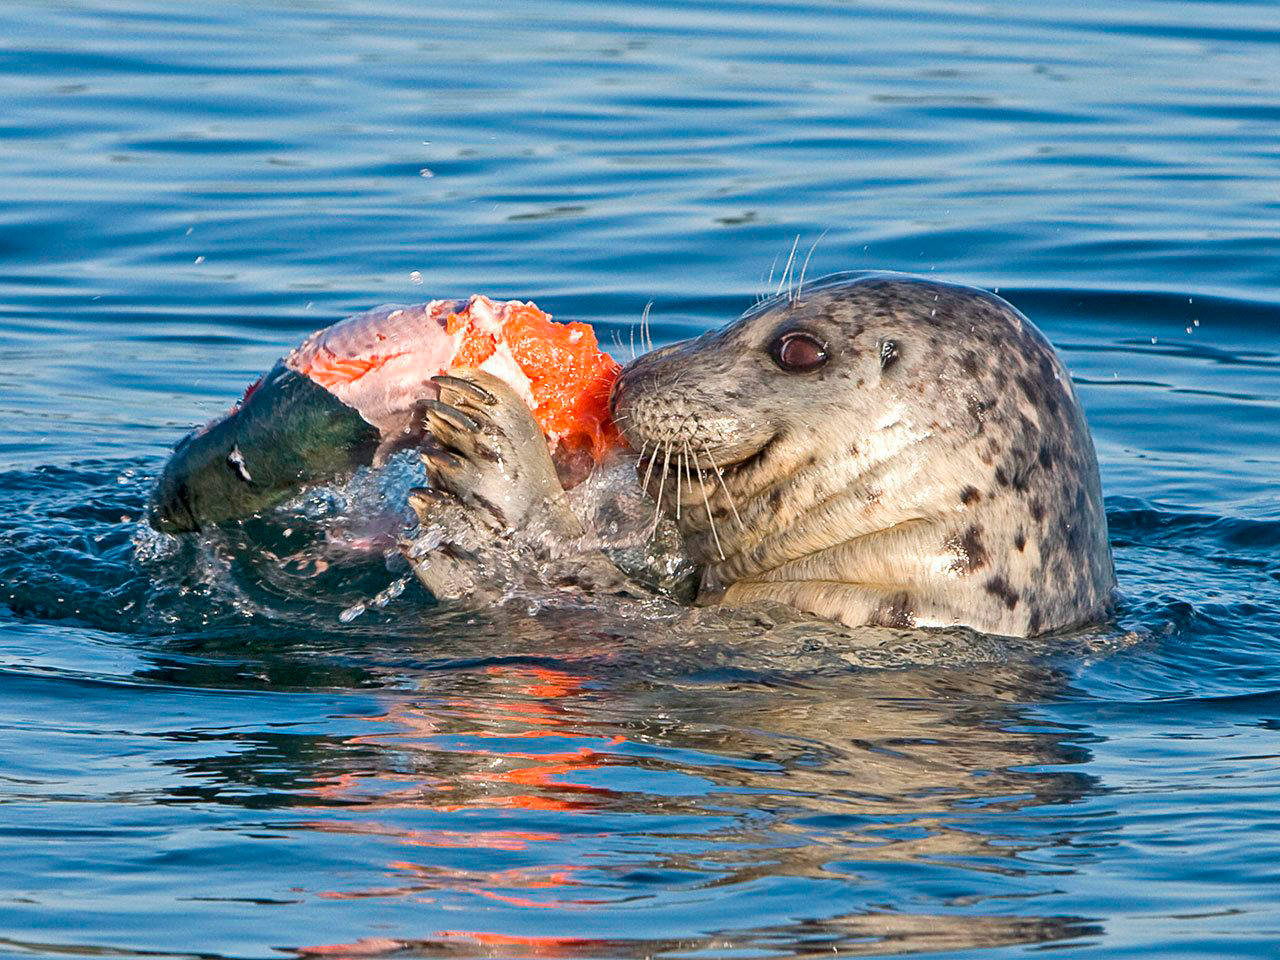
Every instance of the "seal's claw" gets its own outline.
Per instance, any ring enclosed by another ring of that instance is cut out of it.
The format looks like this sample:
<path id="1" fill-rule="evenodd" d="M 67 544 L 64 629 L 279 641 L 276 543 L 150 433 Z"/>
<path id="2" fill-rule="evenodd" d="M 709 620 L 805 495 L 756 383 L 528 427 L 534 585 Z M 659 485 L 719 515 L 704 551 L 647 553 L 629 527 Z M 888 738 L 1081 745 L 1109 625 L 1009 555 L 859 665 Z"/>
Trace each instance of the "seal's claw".
<path id="1" fill-rule="evenodd" d="M 438 401 L 428 401 L 425 410 L 426 426 L 434 440 L 448 452 L 457 454 L 469 461 L 486 461 L 493 464 L 501 459 L 495 444 L 500 442 L 500 438 L 495 438 L 492 424 L 479 422 L 467 414 L 448 404 Z"/>
<path id="2" fill-rule="evenodd" d="M 443 374 L 432 377 L 431 381 L 440 389 L 442 397 L 447 390 L 454 394 L 460 394 L 475 403 L 491 406 L 498 404 L 498 399 L 485 389 L 472 380 L 452 375 Z"/>
<path id="3" fill-rule="evenodd" d="M 474 433 L 480 431 L 480 426 L 478 422 L 455 407 L 443 402 L 435 400 L 429 400 L 424 403 L 426 415 L 445 422 L 455 429 Z"/>
<path id="4" fill-rule="evenodd" d="M 466 462 L 462 457 L 449 450 L 434 445 L 423 450 L 421 457 L 424 464 L 432 481 L 437 483 L 443 477 L 463 470 Z"/>
<path id="5" fill-rule="evenodd" d="M 408 504 L 422 522 L 438 515 L 443 506 L 447 503 L 454 500 L 449 494 L 431 487 L 416 487 L 409 490 L 407 498 Z"/>
<path id="6" fill-rule="evenodd" d="M 500 533 L 524 528 L 530 515 L 540 517 L 539 527 L 580 536 L 580 526 L 567 506 L 546 438 L 524 399 L 500 378 L 478 369 L 460 369 L 449 375 L 432 378 L 439 390 L 439 399 L 422 401 L 425 441 L 421 456 L 432 486 L 450 495 L 473 512 L 478 525 Z"/>

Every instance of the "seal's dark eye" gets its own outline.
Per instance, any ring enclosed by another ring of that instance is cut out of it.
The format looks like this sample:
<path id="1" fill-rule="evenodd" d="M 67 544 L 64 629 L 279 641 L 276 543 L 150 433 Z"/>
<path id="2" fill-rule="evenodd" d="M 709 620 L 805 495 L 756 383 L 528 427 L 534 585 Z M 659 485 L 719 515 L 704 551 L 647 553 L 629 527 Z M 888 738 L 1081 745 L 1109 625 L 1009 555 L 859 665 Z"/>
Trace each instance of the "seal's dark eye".
<path id="1" fill-rule="evenodd" d="M 770 347 L 770 354 L 775 363 L 784 371 L 801 373 L 814 370 L 825 364 L 829 358 L 826 344 L 813 335 L 803 331 L 788 331 L 777 338 Z"/>

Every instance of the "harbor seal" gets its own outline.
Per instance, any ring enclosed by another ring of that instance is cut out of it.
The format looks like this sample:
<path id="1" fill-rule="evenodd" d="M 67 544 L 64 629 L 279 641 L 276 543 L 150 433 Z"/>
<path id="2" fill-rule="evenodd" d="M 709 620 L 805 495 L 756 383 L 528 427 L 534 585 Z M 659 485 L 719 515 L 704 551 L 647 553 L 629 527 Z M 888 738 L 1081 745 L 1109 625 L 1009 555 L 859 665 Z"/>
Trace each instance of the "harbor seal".
<path id="1" fill-rule="evenodd" d="M 894 273 L 835 274 L 761 303 L 724 328 L 643 355 L 624 367 L 610 398 L 615 421 L 638 457 L 645 486 L 682 531 L 688 551 L 701 566 L 699 605 L 779 603 L 853 627 L 968 627 L 987 633 L 1025 637 L 1080 626 L 1103 619 L 1112 607 L 1115 582 L 1096 457 L 1084 415 L 1066 370 L 1043 335 L 1009 303 L 983 290 Z M 446 450 L 427 466 L 440 491 L 464 502 L 494 468 L 493 442 L 478 457 L 466 436 L 495 433 L 487 419 L 436 407 L 429 429 Z M 505 443 L 500 462 L 527 461 L 534 445 Z M 563 511 L 559 499 L 538 489 L 536 513 Z M 527 523 L 531 494 L 518 494 L 519 510 L 498 511 Z M 415 568 L 430 588 L 431 562 L 419 557 Z M 546 465 L 516 469 L 546 478 Z"/>

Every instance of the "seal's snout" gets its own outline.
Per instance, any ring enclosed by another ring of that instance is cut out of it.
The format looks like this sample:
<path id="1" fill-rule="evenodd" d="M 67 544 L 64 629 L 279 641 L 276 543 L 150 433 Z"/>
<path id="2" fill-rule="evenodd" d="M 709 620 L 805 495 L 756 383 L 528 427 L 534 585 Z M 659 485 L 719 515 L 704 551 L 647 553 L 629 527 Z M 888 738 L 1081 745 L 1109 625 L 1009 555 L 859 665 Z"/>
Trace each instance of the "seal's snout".
<path id="1" fill-rule="evenodd" d="M 611 388 L 609 400 L 609 413 L 630 445 L 638 449 L 637 441 L 651 440 L 645 428 L 649 418 L 644 414 L 650 404 L 645 398 L 664 393 L 664 383 L 666 379 L 667 359 L 683 345 L 678 343 L 663 347 L 634 359 L 624 366 Z"/>
<path id="2" fill-rule="evenodd" d="M 753 404 L 762 398 L 758 395 L 744 398 L 739 392 L 738 379 L 729 370 L 728 354 L 709 334 L 692 340 L 681 341 L 637 358 L 623 368 L 610 394 L 610 410 L 615 422 L 633 451 L 669 450 L 677 462 L 695 463 L 702 468 L 715 461 L 724 467 L 757 453 L 771 435 L 767 417 L 754 415 Z"/>

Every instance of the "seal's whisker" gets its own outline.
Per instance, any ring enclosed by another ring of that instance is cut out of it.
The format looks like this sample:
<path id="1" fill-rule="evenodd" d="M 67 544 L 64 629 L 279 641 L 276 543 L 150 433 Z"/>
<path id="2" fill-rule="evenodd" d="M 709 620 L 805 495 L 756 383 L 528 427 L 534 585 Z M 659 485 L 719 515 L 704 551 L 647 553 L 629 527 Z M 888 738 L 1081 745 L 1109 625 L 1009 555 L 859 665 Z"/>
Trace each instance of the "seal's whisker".
<path id="1" fill-rule="evenodd" d="M 715 471 L 739 529 L 745 531 L 745 526 L 741 518 L 734 499 L 725 482 L 722 469 L 716 463 L 708 447 L 704 442 L 703 447 L 703 451 Z"/>
<path id="2" fill-rule="evenodd" d="M 701 468 L 696 468 L 697 477 L 713 539 L 719 558 L 723 561 L 726 557 L 719 539 L 714 515 L 709 502 L 709 498 L 703 478 L 703 472 Z M 685 449 L 690 461 L 694 457 L 686 440 Z"/>
<path id="3" fill-rule="evenodd" d="M 654 522 L 651 534 L 656 533 L 657 526 L 661 515 L 662 499 L 665 486 L 665 481 L 670 461 L 671 445 L 671 441 L 667 440 L 664 446 L 664 463 L 662 471 L 660 475 L 660 484 L 658 494 L 656 500 L 656 505 Z"/>
<path id="4" fill-rule="evenodd" d="M 633 322 L 629 325 L 630 330 L 628 342 L 624 344 L 619 333 L 615 332 L 614 339 L 619 354 L 626 353 L 626 363 L 634 360 L 637 356 L 635 340 L 635 323 Z M 598 374 L 593 379 L 600 379 L 603 374 Z"/>
<path id="5" fill-rule="evenodd" d="M 650 314 L 653 303 L 651 299 L 646 305 L 642 313 L 641 321 L 642 341 L 642 346 L 647 352 L 651 352 L 654 348 L 650 323 Z"/>
<path id="6" fill-rule="evenodd" d="M 685 485 L 688 495 L 692 496 L 693 487 L 692 474 L 693 468 L 691 462 L 692 458 L 689 452 L 688 441 L 682 441 L 684 449 L 684 455 L 683 459 L 686 483 Z"/>
<path id="7" fill-rule="evenodd" d="M 676 488 L 675 501 L 676 505 L 675 514 L 677 521 L 681 516 L 681 468 L 683 456 L 681 452 L 677 450 L 676 473 Z"/>
<path id="8" fill-rule="evenodd" d="M 647 493 L 649 484 L 656 461 L 659 450 L 659 445 L 655 444 L 653 451 L 650 457 L 648 465 L 641 485 L 643 490 Z"/>
<path id="9" fill-rule="evenodd" d="M 776 254 L 771 265 L 767 281 L 758 302 L 762 302 L 769 297 L 769 292 L 773 285 L 773 280 L 777 265 L 778 257 Z"/>
<path id="10" fill-rule="evenodd" d="M 805 257 L 794 296 L 791 299 L 793 303 L 802 295 L 805 277 L 810 260 L 817 246 L 829 231 L 829 227 L 828 230 L 824 230 L 814 241 Z"/>
<path id="11" fill-rule="evenodd" d="M 780 295 L 785 287 L 789 290 L 787 284 L 793 267 L 796 250 L 798 246 L 799 234 L 797 234 L 793 243 L 776 291 L 774 295 Z"/>

